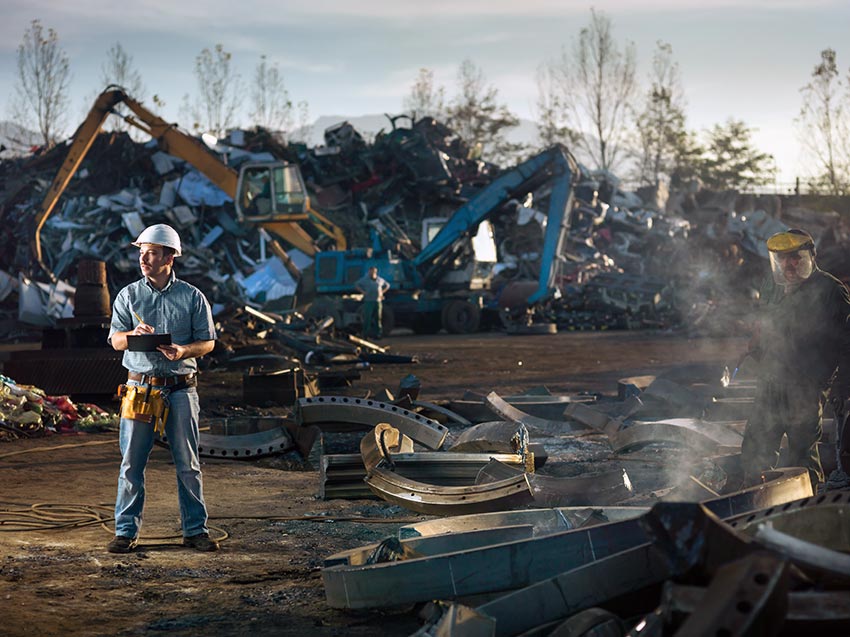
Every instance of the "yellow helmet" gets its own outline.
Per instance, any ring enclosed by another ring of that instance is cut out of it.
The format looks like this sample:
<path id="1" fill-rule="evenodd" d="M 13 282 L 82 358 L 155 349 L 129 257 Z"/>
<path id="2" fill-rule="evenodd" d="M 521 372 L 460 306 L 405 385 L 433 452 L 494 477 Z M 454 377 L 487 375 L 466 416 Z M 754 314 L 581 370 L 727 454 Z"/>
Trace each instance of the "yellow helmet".
<path id="1" fill-rule="evenodd" d="M 772 235 L 766 242 L 768 250 L 771 252 L 781 253 L 807 249 L 814 252 L 814 240 L 810 234 L 800 229 L 795 228 Z"/>

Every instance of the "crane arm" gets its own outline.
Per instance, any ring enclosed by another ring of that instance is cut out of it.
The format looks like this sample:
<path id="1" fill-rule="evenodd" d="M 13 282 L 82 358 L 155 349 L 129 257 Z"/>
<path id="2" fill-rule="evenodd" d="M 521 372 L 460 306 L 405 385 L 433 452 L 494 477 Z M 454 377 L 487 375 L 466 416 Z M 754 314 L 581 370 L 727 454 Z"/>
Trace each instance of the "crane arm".
<path id="1" fill-rule="evenodd" d="M 578 174 L 577 164 L 563 145 L 556 145 L 504 172 L 454 213 L 440 231 L 414 259 L 414 265 L 425 272 L 423 279 L 430 280 L 437 278 L 444 263 L 449 262 L 482 221 L 512 198 L 523 195 L 548 181 L 553 182 L 541 263 L 538 287 L 532 298 L 536 301 L 547 295 L 553 286 L 557 271 L 558 260 L 568 229 L 574 182 Z"/>
<path id="2" fill-rule="evenodd" d="M 237 194 L 238 173 L 215 157 L 198 141 L 151 112 L 118 87 L 110 87 L 99 95 L 87 116 L 74 135 L 67 155 L 54 178 L 36 214 L 33 247 L 38 262 L 53 280 L 54 276 L 43 261 L 40 233 L 48 217 L 89 151 L 105 120 L 119 103 L 124 103 L 135 116 L 125 118 L 129 123 L 157 139 L 163 150 L 192 164 L 233 199 Z"/>

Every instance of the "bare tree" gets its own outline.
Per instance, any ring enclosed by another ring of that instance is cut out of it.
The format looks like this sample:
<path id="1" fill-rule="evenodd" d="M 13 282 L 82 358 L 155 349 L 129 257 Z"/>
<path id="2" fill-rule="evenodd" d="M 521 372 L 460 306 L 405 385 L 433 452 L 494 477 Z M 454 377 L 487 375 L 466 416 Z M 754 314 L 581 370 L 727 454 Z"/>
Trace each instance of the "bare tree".
<path id="1" fill-rule="evenodd" d="M 296 104 L 297 116 L 297 124 L 292 132 L 290 141 L 299 142 L 309 144 L 312 133 L 312 126 L 310 122 L 309 105 L 307 101 L 302 100 Z"/>
<path id="2" fill-rule="evenodd" d="M 254 123 L 272 131 L 288 134 L 292 128 L 292 113 L 293 105 L 286 90 L 283 77 L 277 64 L 269 65 L 266 56 L 262 55 L 256 67 L 254 81 L 251 92 L 253 105 L 251 116 Z"/>
<path id="3" fill-rule="evenodd" d="M 458 71 L 458 93 L 446 111 L 448 123 L 474 150 L 475 154 L 485 154 L 497 161 L 509 161 L 522 150 L 519 145 L 508 142 L 505 136 L 506 129 L 518 126 L 519 119 L 504 105 L 498 103 L 498 90 L 492 85 L 487 84 L 483 72 L 469 59 L 462 61 Z"/>
<path id="4" fill-rule="evenodd" d="M 445 90 L 443 86 L 436 87 L 434 81 L 434 72 L 427 68 L 420 68 L 416 79 L 408 96 L 404 97 L 403 108 L 415 118 L 420 118 L 429 116 L 439 120 L 445 118 Z"/>
<path id="5" fill-rule="evenodd" d="M 12 117 L 15 123 L 25 128 L 37 127 L 45 145 L 50 145 L 56 142 L 64 127 L 64 117 L 68 103 L 68 86 L 70 78 L 69 59 L 60 46 L 57 32 L 50 27 L 46 33 L 39 20 L 33 20 L 24 34 L 22 42 L 17 49 L 17 74 L 16 95 L 12 105 Z"/>
<path id="6" fill-rule="evenodd" d="M 565 114 L 560 119 L 579 133 L 579 147 L 599 169 L 613 170 L 624 155 L 629 105 L 635 90 L 636 59 L 634 43 L 627 43 L 621 51 L 613 39 L 611 20 L 604 14 L 591 9 L 591 22 L 581 30 L 570 55 L 565 48 L 559 61 L 553 63 L 552 73 L 559 83 L 559 91 Z"/>
<path id="7" fill-rule="evenodd" d="M 118 41 L 107 51 L 107 59 L 101 68 L 101 79 L 103 86 L 117 85 L 123 88 L 136 100 L 144 100 L 146 89 L 140 73 L 133 65 L 133 56 L 128 53 Z"/>
<path id="8" fill-rule="evenodd" d="M 233 125 L 242 100 L 241 76 L 232 68 L 232 54 L 224 50 L 223 44 L 216 44 L 213 50 L 206 48 L 195 58 L 195 74 L 198 85 L 198 96 L 192 104 L 186 95 L 183 108 L 188 108 L 193 121 L 193 127 L 197 130 L 203 130 L 222 137 Z"/>
<path id="9" fill-rule="evenodd" d="M 685 101 L 678 66 L 673 60 L 671 45 L 658 41 L 654 55 L 649 80 L 649 88 L 646 94 L 642 111 L 636 116 L 636 129 L 638 141 L 637 174 L 639 181 L 648 185 L 658 186 L 662 175 L 671 176 L 676 162 L 677 152 L 685 133 Z"/>
<path id="10" fill-rule="evenodd" d="M 120 42 L 116 42 L 107 52 L 107 58 L 101 68 L 101 83 L 102 87 L 113 85 L 121 86 L 131 97 L 138 101 L 144 101 L 146 90 L 139 71 L 133 66 L 133 57 L 123 47 Z M 141 137 L 145 136 L 137 129 L 132 127 L 119 117 L 111 117 L 106 124 L 113 130 L 124 131 L 130 131 L 131 135 Z M 116 106 L 118 113 L 123 113 L 125 109 L 122 103 Z M 92 98 L 89 103 L 93 102 Z"/>
<path id="11" fill-rule="evenodd" d="M 538 97 L 536 105 L 538 139 L 540 148 L 547 148 L 557 143 L 561 143 L 571 146 L 576 142 L 576 133 L 567 126 L 563 120 L 565 110 L 554 75 L 553 65 L 541 64 L 536 71 L 536 80 L 538 91 Z"/>
<path id="12" fill-rule="evenodd" d="M 836 52 L 830 48 L 821 51 L 821 61 L 813 70 L 810 82 L 801 89 L 803 102 L 799 116 L 796 120 L 803 145 L 816 163 L 818 171 L 817 180 L 830 193 L 835 195 L 844 193 L 850 184 L 850 174 L 848 174 L 848 146 L 846 141 L 848 130 L 847 114 L 843 101 L 845 88 L 839 74 L 836 58 Z"/>

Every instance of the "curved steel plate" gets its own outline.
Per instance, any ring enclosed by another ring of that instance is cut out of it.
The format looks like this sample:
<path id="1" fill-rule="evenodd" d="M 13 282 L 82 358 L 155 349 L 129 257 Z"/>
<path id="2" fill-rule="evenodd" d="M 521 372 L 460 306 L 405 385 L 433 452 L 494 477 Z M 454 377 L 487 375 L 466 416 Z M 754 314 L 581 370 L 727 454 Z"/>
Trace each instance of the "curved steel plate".
<path id="1" fill-rule="evenodd" d="M 432 515 L 449 515 L 475 513 L 515 508 L 527 505 L 534 501 L 525 472 L 507 479 L 481 485 L 453 487 L 433 485 L 412 480 L 382 468 L 376 468 L 371 471 L 365 481 L 375 494 L 387 501 L 417 512 Z"/>
<path id="2" fill-rule="evenodd" d="M 597 434 L 597 432 L 574 422 L 549 420 L 532 416 L 518 409 L 503 399 L 496 392 L 492 392 L 484 398 L 485 405 L 501 418 L 505 420 L 524 424 L 528 429 L 548 434 L 562 434 L 573 433 L 579 435 Z"/>
<path id="3" fill-rule="evenodd" d="M 388 423 L 413 440 L 431 449 L 439 449 L 447 438 L 448 428 L 436 421 L 398 406 L 369 399 L 340 396 L 319 396 L 298 399 L 295 417 L 299 424 L 337 423 L 342 422 L 359 424 L 371 428 L 380 423 Z"/>
<path id="4" fill-rule="evenodd" d="M 244 459 L 276 454 L 294 448 L 296 444 L 289 432 L 283 426 L 256 433 L 238 435 L 216 435 L 200 432 L 198 452 L 200 456 Z M 157 440 L 168 447 L 168 440 L 166 436 L 162 436 Z"/>

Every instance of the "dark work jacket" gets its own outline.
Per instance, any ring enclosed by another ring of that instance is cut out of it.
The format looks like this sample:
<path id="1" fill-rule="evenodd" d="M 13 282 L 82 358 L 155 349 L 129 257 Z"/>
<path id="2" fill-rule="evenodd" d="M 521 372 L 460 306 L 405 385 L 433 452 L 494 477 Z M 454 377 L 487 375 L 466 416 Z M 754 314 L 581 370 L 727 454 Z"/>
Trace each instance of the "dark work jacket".
<path id="1" fill-rule="evenodd" d="M 843 363 L 838 382 L 846 385 L 850 379 L 850 296 L 844 284 L 830 274 L 816 268 L 811 276 L 788 295 L 782 286 L 776 284 L 762 296 L 763 308 L 759 346 L 762 376 L 767 380 L 783 383 L 798 384 L 825 390 L 838 365 Z"/>

